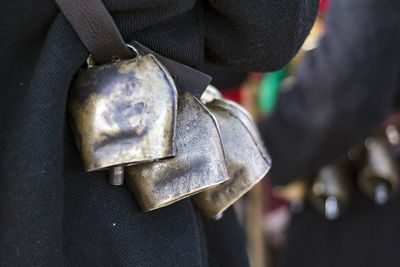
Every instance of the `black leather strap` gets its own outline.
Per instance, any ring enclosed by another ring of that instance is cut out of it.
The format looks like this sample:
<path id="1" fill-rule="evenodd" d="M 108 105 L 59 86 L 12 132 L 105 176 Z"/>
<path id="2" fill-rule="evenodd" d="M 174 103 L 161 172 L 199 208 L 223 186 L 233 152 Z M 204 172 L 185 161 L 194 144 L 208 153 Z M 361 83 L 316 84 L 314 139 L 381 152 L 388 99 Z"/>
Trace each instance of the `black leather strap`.
<path id="1" fill-rule="evenodd" d="M 134 58 L 135 54 L 128 49 L 114 21 L 102 2 L 101 0 L 55 0 L 64 15 L 69 22 L 80 39 L 94 59 L 97 64 L 103 64 L 109 62 L 116 57 L 122 59 Z"/>

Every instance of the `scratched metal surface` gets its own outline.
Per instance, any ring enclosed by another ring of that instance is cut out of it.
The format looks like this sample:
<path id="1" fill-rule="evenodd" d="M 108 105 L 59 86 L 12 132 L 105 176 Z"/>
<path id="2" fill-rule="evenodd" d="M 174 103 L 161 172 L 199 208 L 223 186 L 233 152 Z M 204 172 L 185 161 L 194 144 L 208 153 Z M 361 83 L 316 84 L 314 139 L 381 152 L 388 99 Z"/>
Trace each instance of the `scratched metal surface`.
<path id="1" fill-rule="evenodd" d="M 263 146 L 256 127 L 249 114 L 241 107 L 233 102 L 220 99 L 215 99 L 207 104 L 207 108 L 213 113 L 217 120 L 220 130 L 227 159 L 228 167 L 231 179 L 211 189 L 202 192 L 192 197 L 193 204 L 207 217 L 212 218 L 221 213 L 247 192 L 264 177 L 269 170 L 271 165 L 271 161 L 269 156 Z"/>
<path id="2" fill-rule="evenodd" d="M 131 166 L 126 169 L 126 182 L 133 192 L 135 197 L 143 210 L 147 211 L 159 208 L 165 206 L 219 184 L 229 179 L 225 156 L 219 131 L 215 119 L 201 103 L 189 93 L 184 93 L 179 97 L 178 104 L 178 110 L 176 134 L 176 140 L 177 152 L 174 158 L 162 160 L 150 163 Z"/>
<path id="3" fill-rule="evenodd" d="M 76 142 L 81 153 L 87 172 L 117 165 L 127 165 L 140 162 L 150 161 L 175 155 L 175 146 L 174 142 L 177 106 L 177 91 L 173 81 L 169 74 L 153 55 L 149 54 L 142 57 L 81 69 L 77 75 L 70 91 L 69 100 L 69 107 L 70 119 Z"/>

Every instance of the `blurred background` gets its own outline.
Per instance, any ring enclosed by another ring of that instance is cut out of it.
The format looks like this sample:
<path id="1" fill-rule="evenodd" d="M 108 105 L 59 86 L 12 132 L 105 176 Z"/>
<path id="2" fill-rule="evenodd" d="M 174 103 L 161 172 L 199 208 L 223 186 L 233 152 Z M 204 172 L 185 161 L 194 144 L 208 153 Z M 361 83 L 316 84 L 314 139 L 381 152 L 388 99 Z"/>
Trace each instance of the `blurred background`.
<path id="1" fill-rule="evenodd" d="M 204 71 L 213 76 L 213 84 L 222 91 L 225 98 L 238 102 L 250 112 L 258 123 L 264 141 L 273 159 L 272 171 L 234 206 L 246 230 L 250 260 L 253 267 L 301 266 L 400 266 L 400 259 L 396 252 L 400 241 L 400 199 L 398 194 L 400 153 L 400 114 L 398 110 L 399 69 L 400 7 L 398 1 L 322 0 L 317 21 L 299 53 L 285 68 L 269 73 L 245 73 L 209 66 Z"/>

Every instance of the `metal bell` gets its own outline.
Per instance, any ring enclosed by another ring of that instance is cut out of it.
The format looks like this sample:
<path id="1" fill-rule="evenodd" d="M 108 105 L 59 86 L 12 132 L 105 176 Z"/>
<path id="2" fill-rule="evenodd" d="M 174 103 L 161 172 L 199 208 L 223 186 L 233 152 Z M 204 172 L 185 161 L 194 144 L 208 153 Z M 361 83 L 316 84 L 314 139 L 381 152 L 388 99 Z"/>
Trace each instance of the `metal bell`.
<path id="1" fill-rule="evenodd" d="M 203 104 L 189 93 L 187 92 L 178 97 L 178 108 L 176 132 L 176 155 L 174 158 L 161 160 L 154 162 L 136 165 L 126 168 L 126 180 L 129 187 L 134 193 L 135 197 L 144 212 L 160 208 L 168 205 L 226 181 L 229 177 L 225 156 L 218 126 L 212 114 L 205 108 Z"/>
<path id="2" fill-rule="evenodd" d="M 397 192 L 399 185 L 399 176 L 394 155 L 389 146 L 385 141 L 379 138 L 374 138 L 370 137 L 365 141 L 365 145 L 367 153 L 365 166 L 359 174 L 357 181 L 360 189 L 363 193 L 375 201 L 376 203 L 381 205 L 386 203 Z"/>
<path id="3" fill-rule="evenodd" d="M 172 78 L 168 72 L 158 60 L 150 53 L 133 59 L 114 62 L 97 66 L 89 66 L 80 70 L 73 83 L 69 98 L 69 113 L 76 143 L 81 153 L 86 171 L 92 171 L 112 168 L 111 184 L 123 184 L 124 166 L 175 156 L 175 145 L 174 141 L 177 103 L 177 91 Z"/>
<path id="4" fill-rule="evenodd" d="M 317 176 L 313 182 L 307 196 L 310 203 L 313 207 L 325 215 L 326 219 L 332 220 L 336 219 L 341 215 L 348 205 L 350 197 L 349 178 L 347 174 L 343 168 L 335 165 L 329 165 L 324 167 L 318 172 Z"/>
<path id="5" fill-rule="evenodd" d="M 208 218 L 216 218 L 225 210 L 248 191 L 264 177 L 270 168 L 271 164 L 270 158 L 263 146 L 256 127 L 251 117 L 244 108 L 233 102 L 220 99 L 216 98 L 206 105 L 216 118 L 220 129 L 225 151 L 227 158 L 228 167 L 231 179 L 211 189 L 206 190 L 198 194 L 191 198 L 194 205 Z"/>
<path id="6" fill-rule="evenodd" d="M 303 210 L 308 187 L 309 187 L 309 183 L 308 179 L 302 179 L 300 178 L 286 185 L 282 186 L 274 186 L 273 195 L 275 195 L 282 199 L 287 200 L 285 201 L 289 202 L 291 212 L 296 214 L 302 212 Z"/>

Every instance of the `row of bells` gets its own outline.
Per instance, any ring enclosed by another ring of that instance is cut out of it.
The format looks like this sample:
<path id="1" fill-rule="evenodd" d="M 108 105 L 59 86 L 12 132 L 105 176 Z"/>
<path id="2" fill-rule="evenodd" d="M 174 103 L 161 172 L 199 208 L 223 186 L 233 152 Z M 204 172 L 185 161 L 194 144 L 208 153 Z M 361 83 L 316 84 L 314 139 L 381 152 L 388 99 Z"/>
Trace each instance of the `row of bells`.
<path id="1" fill-rule="evenodd" d="M 188 92 L 178 95 L 174 80 L 164 66 L 150 53 L 132 59 L 114 62 L 98 66 L 90 66 L 83 68 L 78 72 L 71 88 L 68 105 L 72 130 L 86 170 L 91 171 L 110 169 L 110 183 L 118 186 L 125 182 L 133 193 L 143 211 L 149 211 L 166 206 L 184 198 L 191 197 L 191 201 L 206 217 L 213 218 L 217 217 L 261 179 L 265 176 L 270 167 L 271 161 L 263 146 L 255 125 L 249 114 L 237 104 L 223 99 L 215 88 L 208 87 L 200 101 Z"/>
<path id="2" fill-rule="evenodd" d="M 291 185 L 285 190 L 292 190 L 291 195 L 295 196 L 298 191 L 298 197 L 292 197 L 292 205 L 296 211 L 296 205 L 301 204 L 304 197 L 315 209 L 324 214 L 327 219 L 337 219 L 349 206 L 351 195 L 352 187 L 350 182 L 352 177 L 355 177 L 357 186 L 363 194 L 379 205 L 383 205 L 398 193 L 400 179 L 397 164 L 395 153 L 388 142 L 383 137 L 370 137 L 366 139 L 360 158 L 357 161 L 328 165 L 320 169 L 311 183 L 305 182 L 298 182 Z"/>

